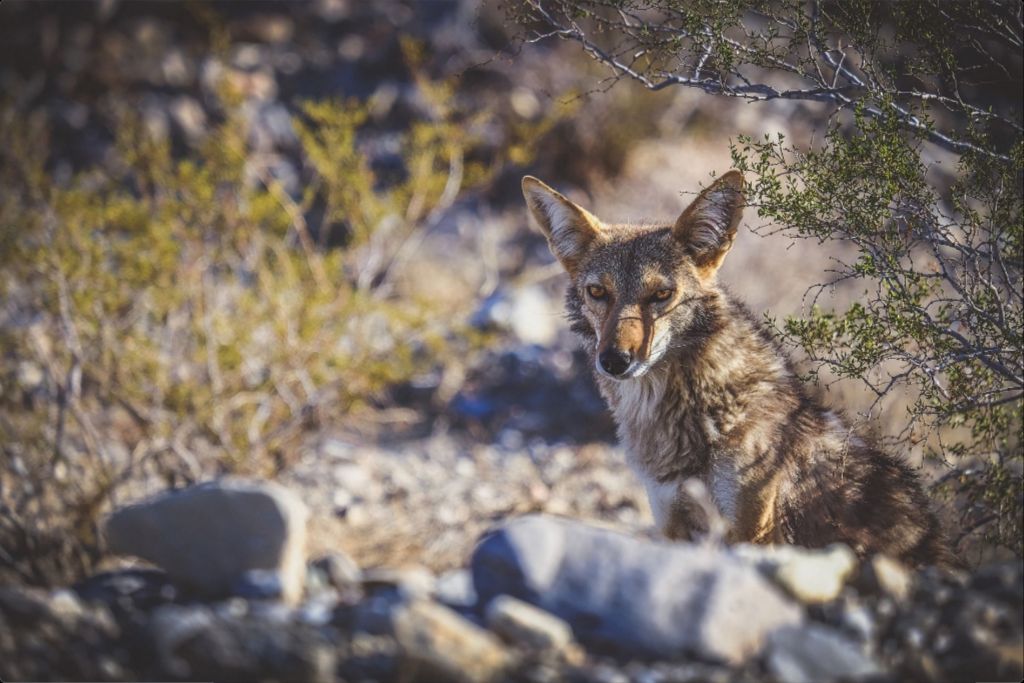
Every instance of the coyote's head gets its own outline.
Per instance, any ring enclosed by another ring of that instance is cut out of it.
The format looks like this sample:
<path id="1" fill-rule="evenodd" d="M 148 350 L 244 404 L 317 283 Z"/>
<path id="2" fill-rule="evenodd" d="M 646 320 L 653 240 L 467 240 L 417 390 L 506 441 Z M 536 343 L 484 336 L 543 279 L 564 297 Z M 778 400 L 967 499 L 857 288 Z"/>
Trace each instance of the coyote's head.
<path id="1" fill-rule="evenodd" d="M 547 237 L 551 250 L 571 276 L 567 305 L 576 330 L 592 341 L 597 371 L 607 377 L 623 380 L 642 376 L 671 350 L 688 347 L 710 332 L 709 306 L 718 298 L 714 278 L 733 242 L 744 202 L 742 174 L 732 170 L 702 192 L 672 225 L 607 225 L 534 177 L 526 176 L 521 183 L 531 213 Z"/>

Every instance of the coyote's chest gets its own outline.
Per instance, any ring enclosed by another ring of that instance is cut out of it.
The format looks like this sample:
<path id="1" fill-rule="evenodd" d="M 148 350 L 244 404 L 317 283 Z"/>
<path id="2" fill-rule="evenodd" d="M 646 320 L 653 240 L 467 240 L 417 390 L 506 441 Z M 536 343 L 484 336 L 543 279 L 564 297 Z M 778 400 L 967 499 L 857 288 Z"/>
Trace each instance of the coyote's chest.
<path id="1" fill-rule="evenodd" d="M 715 503 L 728 519 L 735 515 L 738 484 L 733 459 L 716 447 L 720 436 L 714 420 L 701 407 L 688 400 L 681 388 L 672 384 L 670 375 L 651 372 L 643 377 L 624 382 L 601 382 L 603 391 L 615 417 L 620 441 L 626 453 L 627 461 L 645 488 L 657 525 L 662 527 L 680 501 L 682 482 L 691 477 L 699 479 L 706 485 Z"/>

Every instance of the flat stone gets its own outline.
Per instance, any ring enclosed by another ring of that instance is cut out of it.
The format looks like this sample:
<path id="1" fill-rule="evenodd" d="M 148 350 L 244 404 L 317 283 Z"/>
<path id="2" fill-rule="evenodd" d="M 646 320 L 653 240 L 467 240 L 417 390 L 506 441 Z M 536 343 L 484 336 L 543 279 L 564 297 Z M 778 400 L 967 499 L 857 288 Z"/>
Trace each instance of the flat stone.
<path id="1" fill-rule="evenodd" d="M 507 595 L 500 595 L 488 603 L 485 617 L 488 628 L 510 642 L 537 649 L 559 651 L 563 650 L 573 642 L 572 630 L 567 622 L 528 603 Z"/>
<path id="2" fill-rule="evenodd" d="M 171 579 L 208 596 L 228 596 L 252 570 L 276 572 L 282 598 L 295 603 L 301 596 L 305 575 L 306 507 L 297 496 L 277 484 L 234 478 L 226 478 L 180 490 L 168 492 L 116 511 L 106 521 L 105 534 L 111 550 L 116 554 L 137 556 L 153 563 L 165 570 Z"/>
<path id="3" fill-rule="evenodd" d="M 461 681 L 467 683 L 485 683 L 499 680 L 512 661 L 509 653 L 496 637 L 444 606 L 426 599 L 414 599 L 397 603 L 390 612 L 392 634 L 398 642 L 403 658 L 410 672 L 415 672 L 415 681 Z"/>
<path id="4" fill-rule="evenodd" d="M 482 605 L 503 594 L 529 602 L 567 621 L 579 641 L 593 650 L 635 658 L 666 659 L 693 653 L 706 659 L 740 665 L 761 652 L 769 634 L 782 627 L 800 625 L 803 613 L 751 564 L 723 549 L 702 545 L 648 541 L 586 524 L 543 515 L 531 515 L 514 520 L 483 538 L 473 555 L 472 568 L 475 586 Z"/>

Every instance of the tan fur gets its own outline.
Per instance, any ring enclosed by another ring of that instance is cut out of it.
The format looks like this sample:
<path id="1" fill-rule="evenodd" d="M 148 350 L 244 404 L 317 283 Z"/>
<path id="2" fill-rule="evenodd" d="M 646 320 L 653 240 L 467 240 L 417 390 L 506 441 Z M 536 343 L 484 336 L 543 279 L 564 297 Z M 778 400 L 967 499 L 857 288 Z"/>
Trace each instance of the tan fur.
<path id="1" fill-rule="evenodd" d="M 898 459 L 889 457 L 853 435 L 840 418 L 820 405 L 795 378 L 786 356 L 751 314 L 717 282 L 716 274 L 735 238 L 743 207 L 742 176 L 733 170 L 705 190 L 671 224 L 607 225 L 536 179 L 524 178 L 523 189 L 532 214 L 547 236 L 552 250 L 571 275 L 567 304 L 570 321 L 589 351 L 598 385 L 614 415 L 628 462 L 645 485 L 658 526 L 668 538 L 688 538 L 708 528 L 700 507 L 685 495 L 683 484 L 689 477 L 701 480 L 730 526 L 730 540 L 764 543 L 788 542 L 816 548 L 841 540 L 861 554 L 882 551 L 912 564 L 951 562 L 950 555 L 914 473 Z"/>

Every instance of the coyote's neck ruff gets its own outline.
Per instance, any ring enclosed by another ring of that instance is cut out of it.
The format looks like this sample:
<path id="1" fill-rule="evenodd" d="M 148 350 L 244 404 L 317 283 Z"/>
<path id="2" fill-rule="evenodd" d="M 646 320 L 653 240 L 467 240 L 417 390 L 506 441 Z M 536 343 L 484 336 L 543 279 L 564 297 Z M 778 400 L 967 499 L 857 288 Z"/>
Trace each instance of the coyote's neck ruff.
<path id="1" fill-rule="evenodd" d="M 571 277 L 566 303 L 574 330 L 584 338 L 601 392 L 612 409 L 629 462 L 644 483 L 657 524 L 668 538 L 686 538 L 708 526 L 703 512 L 684 493 L 682 483 L 691 477 L 702 481 L 730 527 L 731 540 L 820 547 L 836 541 L 846 542 L 859 553 L 884 552 L 912 564 L 948 562 L 948 550 L 915 476 L 907 466 L 862 442 L 838 417 L 809 396 L 790 368 L 788 359 L 745 308 L 716 283 L 716 273 L 733 242 L 743 207 L 742 176 L 733 170 L 702 192 L 673 225 L 608 225 L 531 176 L 523 179 L 524 196 L 552 249 Z"/>

